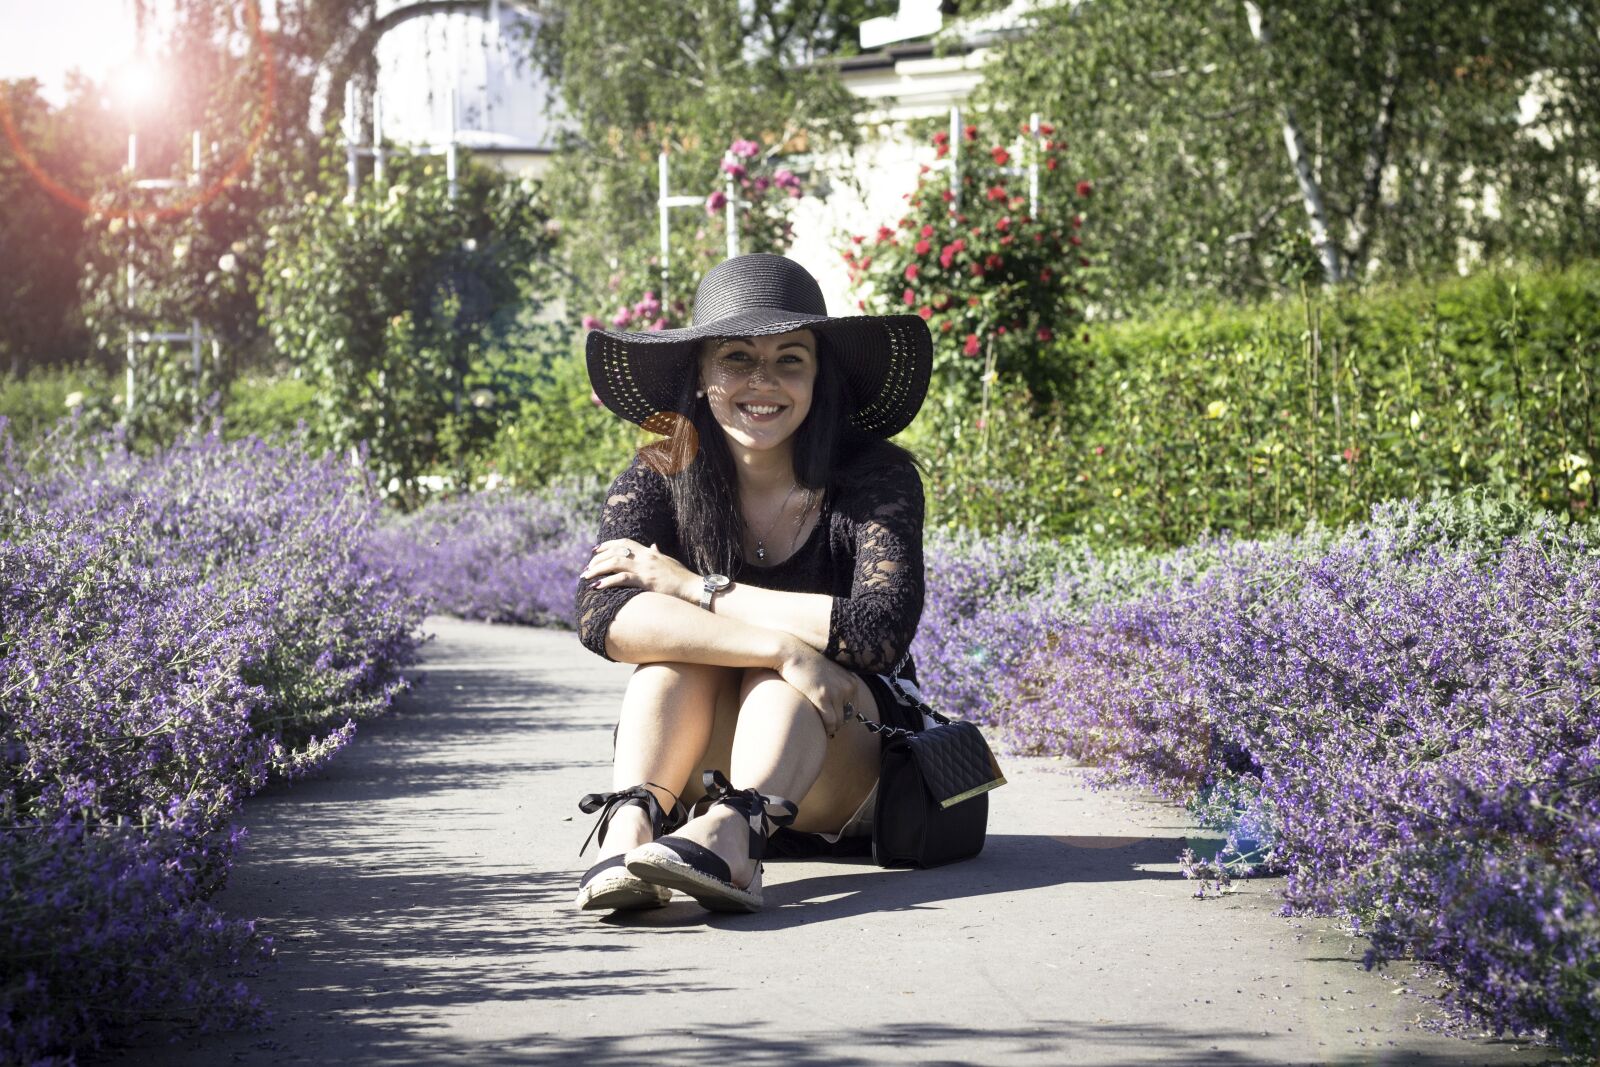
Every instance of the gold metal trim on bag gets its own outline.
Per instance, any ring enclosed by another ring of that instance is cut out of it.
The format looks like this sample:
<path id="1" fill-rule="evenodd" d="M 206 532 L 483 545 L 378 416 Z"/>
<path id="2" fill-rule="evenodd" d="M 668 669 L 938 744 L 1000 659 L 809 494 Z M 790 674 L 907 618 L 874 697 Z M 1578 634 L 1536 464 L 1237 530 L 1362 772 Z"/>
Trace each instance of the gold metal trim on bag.
<path id="1" fill-rule="evenodd" d="M 966 791 L 948 799 L 940 801 L 940 809 L 946 809 L 958 803 L 990 790 L 997 788 L 1002 785 L 1007 784 L 1005 778 L 1002 776 L 987 783 Z"/>

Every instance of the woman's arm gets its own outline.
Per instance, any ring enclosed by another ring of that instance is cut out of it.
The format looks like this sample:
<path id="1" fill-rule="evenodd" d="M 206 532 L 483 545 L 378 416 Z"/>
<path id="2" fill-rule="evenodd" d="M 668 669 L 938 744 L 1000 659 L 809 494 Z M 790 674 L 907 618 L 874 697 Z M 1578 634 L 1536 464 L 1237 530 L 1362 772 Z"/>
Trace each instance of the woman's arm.
<path id="1" fill-rule="evenodd" d="M 733 667 L 764 667 L 775 669 L 793 655 L 799 639 L 779 629 L 707 612 L 674 596 L 644 590 L 624 604 L 612 620 L 606 639 L 607 657 L 621 662 L 642 663 L 665 661 L 681 661 Z"/>
<path id="2" fill-rule="evenodd" d="M 711 610 L 716 616 L 747 625 L 769 628 L 789 634 L 820 652 L 828 645 L 833 598 L 826 594 L 777 591 L 747 584 L 743 581 L 734 583 L 715 595 Z M 700 587 L 696 585 L 686 591 L 680 600 L 698 609 Z"/>

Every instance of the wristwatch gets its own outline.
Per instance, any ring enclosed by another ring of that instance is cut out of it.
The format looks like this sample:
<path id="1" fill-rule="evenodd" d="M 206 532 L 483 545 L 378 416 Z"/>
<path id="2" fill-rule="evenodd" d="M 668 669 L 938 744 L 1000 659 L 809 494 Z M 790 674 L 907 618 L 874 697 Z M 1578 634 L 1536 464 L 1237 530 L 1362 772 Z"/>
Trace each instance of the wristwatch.
<path id="1" fill-rule="evenodd" d="M 710 611 L 714 594 L 731 584 L 731 580 L 725 575 L 713 573 L 703 576 L 703 586 L 700 597 L 699 606 L 703 609 Z"/>

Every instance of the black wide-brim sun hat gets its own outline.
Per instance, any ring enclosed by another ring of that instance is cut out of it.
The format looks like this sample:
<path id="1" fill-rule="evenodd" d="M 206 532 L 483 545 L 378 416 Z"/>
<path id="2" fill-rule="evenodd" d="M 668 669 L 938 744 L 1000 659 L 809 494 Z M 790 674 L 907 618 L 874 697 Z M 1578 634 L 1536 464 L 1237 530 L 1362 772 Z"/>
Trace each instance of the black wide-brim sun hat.
<path id="1" fill-rule="evenodd" d="M 891 437 L 909 425 L 925 399 L 932 372 L 932 337 L 925 320 L 915 315 L 831 317 L 817 282 L 800 264 L 779 255 L 755 253 L 728 258 L 707 273 L 698 287 L 690 327 L 649 332 L 591 330 L 586 341 L 586 365 L 594 392 L 608 409 L 630 421 L 661 433 L 666 423 L 657 417 L 665 411 L 688 415 L 681 407 L 688 376 L 694 375 L 701 340 L 712 337 L 755 337 L 809 328 L 826 341 L 828 354 L 846 384 L 853 426 L 882 437 Z"/>

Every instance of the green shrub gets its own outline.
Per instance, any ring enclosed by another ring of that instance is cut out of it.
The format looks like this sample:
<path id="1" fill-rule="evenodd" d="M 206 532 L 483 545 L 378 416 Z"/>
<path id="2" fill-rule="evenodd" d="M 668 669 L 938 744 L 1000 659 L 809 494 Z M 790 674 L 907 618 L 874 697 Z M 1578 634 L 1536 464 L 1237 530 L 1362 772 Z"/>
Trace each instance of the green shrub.
<path id="1" fill-rule="evenodd" d="M 252 374 L 241 377 L 231 382 L 223 414 L 224 437 L 231 440 L 251 436 L 281 439 L 295 432 L 298 423 L 304 420 L 309 428 L 317 426 L 319 410 L 316 404 L 316 389 L 309 381 L 289 375 Z"/>
<path id="2" fill-rule="evenodd" d="M 1365 519 L 1373 503 L 1483 485 L 1497 495 L 1588 519 L 1596 513 L 1600 492 L 1592 473 L 1600 457 L 1595 395 L 1600 377 L 1600 264 L 1590 262 L 1563 271 L 1488 273 L 1365 293 L 1335 292 L 1246 307 L 1228 305 L 1101 328 L 1067 397 L 1045 407 L 1003 375 L 988 427 L 979 427 L 972 410 L 931 396 L 908 442 L 922 444 L 937 473 L 929 504 L 932 523 L 994 529 L 1007 523 L 1058 536 L 1079 532 L 1159 548 L 1189 543 L 1208 531 L 1230 530 L 1242 536 L 1299 528 L 1314 517 L 1329 527 Z"/>
<path id="3" fill-rule="evenodd" d="M 513 414 L 503 419 L 494 440 L 473 459 L 475 485 L 504 483 L 524 489 L 540 488 L 556 480 L 587 475 L 600 477 L 606 485 L 627 464 L 633 448 L 659 438 L 631 425 L 595 402 L 583 357 L 569 354 L 554 358 L 539 376 L 534 395 L 523 400 Z"/>
<path id="4" fill-rule="evenodd" d="M 53 369 L 36 369 L 20 376 L 0 375 L 0 418 L 6 418 L 11 438 L 23 446 L 37 439 L 77 407 L 81 417 L 93 421 L 97 427 L 109 426 L 121 410 L 123 381 L 92 365 Z"/>

